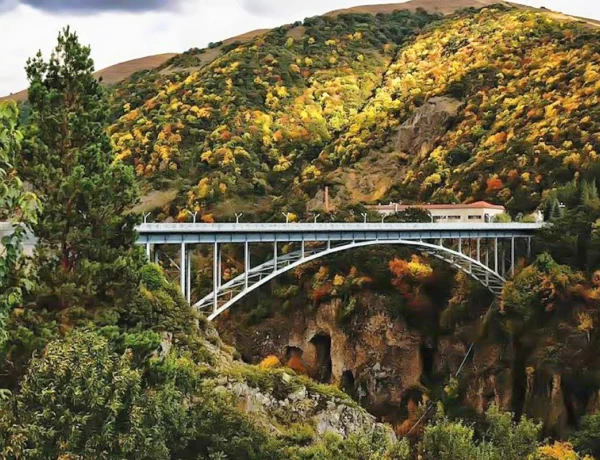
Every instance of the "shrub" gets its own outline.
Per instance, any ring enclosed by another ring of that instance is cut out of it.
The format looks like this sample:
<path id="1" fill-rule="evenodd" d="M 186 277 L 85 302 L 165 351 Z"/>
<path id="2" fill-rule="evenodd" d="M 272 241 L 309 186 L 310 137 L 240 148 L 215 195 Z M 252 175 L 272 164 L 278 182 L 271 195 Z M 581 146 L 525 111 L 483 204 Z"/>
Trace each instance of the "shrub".
<path id="1" fill-rule="evenodd" d="M 267 370 L 279 367 L 281 366 L 281 363 L 278 357 L 273 355 L 270 355 L 262 360 L 259 365 L 260 370 Z"/>

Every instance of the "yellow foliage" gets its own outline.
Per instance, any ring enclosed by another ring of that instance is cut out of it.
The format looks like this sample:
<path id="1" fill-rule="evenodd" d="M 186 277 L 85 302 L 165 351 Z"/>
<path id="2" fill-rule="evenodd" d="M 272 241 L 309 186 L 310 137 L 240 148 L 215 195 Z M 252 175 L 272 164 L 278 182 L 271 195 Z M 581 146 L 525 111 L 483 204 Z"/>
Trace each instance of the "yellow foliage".
<path id="1" fill-rule="evenodd" d="M 428 278 L 433 274 L 433 270 L 431 266 L 422 263 L 418 256 L 412 254 L 411 260 L 408 264 L 408 270 L 410 274 L 413 278 L 417 280 L 422 281 Z"/>
<path id="2" fill-rule="evenodd" d="M 545 460 L 578 460 L 579 458 L 578 454 L 573 450 L 573 446 L 567 442 L 562 442 L 556 441 L 551 445 L 546 445 L 538 448 L 538 452 L 541 458 Z M 592 458 L 587 456 L 583 460 Z"/>
<path id="3" fill-rule="evenodd" d="M 278 357 L 273 355 L 270 355 L 262 360 L 259 365 L 260 370 L 268 370 L 277 368 L 281 366 L 281 363 Z"/>
<path id="4" fill-rule="evenodd" d="M 324 266 L 320 266 L 319 270 L 315 275 L 315 280 L 321 282 L 327 279 L 328 275 L 329 275 L 329 271 L 328 267 Z"/>
<path id="5" fill-rule="evenodd" d="M 589 332 L 594 329 L 593 319 L 588 313 L 584 312 L 582 313 L 578 313 L 577 317 L 578 319 L 578 329 L 583 332 Z"/>
<path id="6" fill-rule="evenodd" d="M 334 276 L 333 285 L 337 287 L 344 285 L 345 279 L 342 275 L 338 274 Z"/>

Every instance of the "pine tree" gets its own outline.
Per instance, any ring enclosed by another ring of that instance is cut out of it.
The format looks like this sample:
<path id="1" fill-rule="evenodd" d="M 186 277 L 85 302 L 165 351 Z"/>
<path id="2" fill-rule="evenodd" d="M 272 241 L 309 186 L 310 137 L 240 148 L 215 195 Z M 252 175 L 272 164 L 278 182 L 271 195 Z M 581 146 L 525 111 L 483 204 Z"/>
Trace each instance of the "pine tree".
<path id="1" fill-rule="evenodd" d="M 27 178 L 44 204 L 44 210 L 34 231 L 39 240 L 36 250 L 38 293 L 41 304 L 50 307 L 89 307 L 104 303 L 113 303 L 128 296 L 124 292 L 136 285 L 139 267 L 143 260 L 139 250 L 134 249 L 136 216 L 126 213 L 137 202 L 138 193 L 132 168 L 114 160 L 113 148 L 105 130 L 108 123 L 108 105 L 105 91 L 93 76 L 94 66 L 89 47 L 80 45 L 77 35 L 66 28 L 59 34 L 58 43 L 47 62 L 40 53 L 27 62 L 26 70 L 29 82 L 30 122 L 26 136 L 24 162 Z"/>

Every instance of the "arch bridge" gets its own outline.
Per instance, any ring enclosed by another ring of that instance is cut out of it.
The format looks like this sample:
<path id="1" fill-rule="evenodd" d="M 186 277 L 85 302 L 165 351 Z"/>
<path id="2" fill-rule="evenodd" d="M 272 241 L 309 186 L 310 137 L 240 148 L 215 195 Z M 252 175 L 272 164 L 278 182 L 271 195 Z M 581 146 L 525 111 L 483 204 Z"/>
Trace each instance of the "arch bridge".
<path id="1" fill-rule="evenodd" d="M 212 292 L 194 303 L 195 309 L 208 310 L 208 319 L 212 320 L 248 294 L 278 276 L 307 262 L 350 249 L 385 244 L 403 245 L 438 258 L 467 274 L 498 296 L 507 280 L 514 273 L 517 257 L 530 256 L 532 237 L 544 224 L 500 223 L 473 224 L 465 223 L 445 224 L 435 223 L 243 223 L 197 224 L 146 223 L 137 227 L 139 244 L 145 246 L 147 257 L 157 262 L 160 248 L 166 245 L 175 245 L 179 247 L 180 260 L 177 265 L 180 275 L 180 287 L 188 302 L 192 304 L 190 249 L 196 245 L 207 244 L 212 245 L 213 277 Z M 224 282 L 221 246 L 225 244 L 241 244 L 244 249 L 244 273 Z M 251 244 L 272 244 L 272 259 L 263 263 L 251 265 Z M 282 245 L 292 249 L 282 254 Z"/>

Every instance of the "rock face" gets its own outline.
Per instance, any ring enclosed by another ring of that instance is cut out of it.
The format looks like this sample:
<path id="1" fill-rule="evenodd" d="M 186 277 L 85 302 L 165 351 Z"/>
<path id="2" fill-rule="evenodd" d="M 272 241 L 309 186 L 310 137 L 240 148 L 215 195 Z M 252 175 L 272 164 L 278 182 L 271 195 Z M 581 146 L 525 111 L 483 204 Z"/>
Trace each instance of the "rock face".
<path id="1" fill-rule="evenodd" d="M 421 338 L 417 332 L 409 330 L 402 321 L 393 321 L 388 315 L 382 303 L 385 299 L 369 294 L 365 300 L 369 305 L 370 314 L 362 318 L 356 318 L 351 325 L 341 326 L 337 320 L 340 302 L 335 300 L 320 306 L 313 316 L 298 312 L 285 318 L 273 318 L 263 322 L 245 336 L 243 327 L 237 327 L 231 323 L 232 317 L 221 328 L 221 333 L 225 340 L 241 351 L 246 360 L 256 362 L 268 355 L 278 355 L 284 363 L 299 358 L 308 375 L 320 381 L 336 384 L 350 394 L 373 414 L 385 419 L 407 403 L 407 398 L 413 390 L 418 396 L 422 392 L 423 360 L 421 353 Z M 260 331 L 278 331 L 270 334 Z"/>
<path id="2" fill-rule="evenodd" d="M 411 424 L 411 414 L 434 384 L 445 385 L 465 361 L 459 379 L 462 404 L 482 414 L 493 404 L 505 411 L 510 411 L 543 421 L 547 435 L 560 436 L 565 434 L 571 411 L 580 415 L 594 412 L 600 405 L 600 395 L 585 401 L 570 397 L 559 374 L 540 376 L 519 357 L 512 343 L 478 342 L 467 356 L 470 343 L 459 334 L 429 338 L 401 320 L 391 318 L 386 307 L 389 298 L 368 292 L 362 292 L 363 313 L 357 313 L 349 323 L 340 323 L 339 312 L 343 306 L 338 298 L 312 309 L 276 314 L 248 328 L 244 323 L 244 315 L 240 312 L 231 315 L 219 325 L 221 336 L 238 350 L 247 362 L 257 363 L 267 356 L 275 355 L 286 365 L 319 381 L 337 385 L 380 421 L 389 422 L 396 427 L 396 432 L 401 435 Z M 334 402 L 326 412 L 309 414 L 320 428 L 339 432 L 347 421 L 351 426 L 362 423 L 352 421 L 353 414 L 344 407 L 336 408 Z M 249 407 L 256 407 L 256 398 L 248 394 Z"/>
<path id="3" fill-rule="evenodd" d="M 203 387 L 213 395 L 228 398 L 232 406 L 247 414 L 252 422 L 276 437 L 289 435 L 296 428 L 301 427 L 313 434 L 313 440 L 317 441 L 327 434 L 334 433 L 345 439 L 352 435 L 369 435 L 376 432 L 387 437 L 392 441 L 396 439 L 395 434 L 390 426 L 377 422 L 375 417 L 361 407 L 347 395 L 332 386 L 322 385 L 306 377 L 278 367 L 268 368 L 248 365 L 239 361 L 235 356 L 234 349 L 224 343 L 212 324 L 202 320 L 200 325 L 203 332 L 199 339 L 211 367 L 203 379 Z M 158 355 L 163 356 L 171 348 L 173 335 L 164 333 Z"/>
<path id="4" fill-rule="evenodd" d="M 444 134 L 463 106 L 463 102 L 450 97 L 441 96 L 431 98 L 414 112 L 408 120 L 398 127 L 390 142 L 383 151 L 373 150 L 357 161 L 350 167 L 334 171 L 327 179 L 333 185 L 329 206 L 334 209 L 345 204 L 372 202 L 380 200 L 400 178 L 405 174 L 411 163 L 430 154 L 436 143 Z M 308 204 L 308 209 L 315 211 L 323 210 L 324 198 L 321 190 Z"/>
<path id="5" fill-rule="evenodd" d="M 327 397 L 321 394 L 312 392 L 307 387 L 301 387 L 291 393 L 277 397 L 271 393 L 262 391 L 243 382 L 226 383 L 221 389 L 237 396 L 239 406 L 244 412 L 257 416 L 254 420 L 275 421 L 284 414 L 288 423 L 307 423 L 314 427 L 316 433 L 321 436 L 327 433 L 335 433 L 345 438 L 353 434 L 368 433 L 375 429 L 381 429 L 391 437 L 395 436 L 390 428 L 384 425 L 376 423 L 374 418 L 360 408 L 344 400 L 334 397 Z M 279 429 L 276 423 L 270 423 L 266 428 L 275 435 L 279 434 Z M 281 378 L 285 379 L 287 374 L 283 373 Z"/>
<path id="6" fill-rule="evenodd" d="M 446 132 L 448 124 L 452 119 L 456 117 L 460 108 L 464 105 L 461 101 L 448 97 L 433 97 L 427 101 L 424 105 L 415 110 L 411 118 L 399 127 L 393 139 L 393 147 L 396 152 L 408 153 L 412 155 L 428 155 L 433 148 L 434 142 Z"/>

